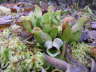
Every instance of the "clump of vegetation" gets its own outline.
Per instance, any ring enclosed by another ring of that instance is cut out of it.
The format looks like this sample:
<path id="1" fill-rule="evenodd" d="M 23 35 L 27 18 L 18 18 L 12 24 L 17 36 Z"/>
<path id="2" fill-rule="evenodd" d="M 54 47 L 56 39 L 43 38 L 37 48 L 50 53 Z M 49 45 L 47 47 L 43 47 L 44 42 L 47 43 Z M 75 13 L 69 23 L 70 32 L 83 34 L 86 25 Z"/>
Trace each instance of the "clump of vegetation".
<path id="1" fill-rule="evenodd" d="M 27 72 L 27 71 L 29 72 L 31 69 L 36 70 L 38 71 L 39 69 L 39 72 L 44 64 L 43 55 L 44 54 L 39 51 L 36 51 L 35 54 L 31 51 L 28 49 L 27 45 L 22 42 L 24 41 L 21 41 L 19 37 L 13 34 L 10 36 L 11 32 L 12 33 L 10 29 L 6 29 L 0 34 L 2 35 L 0 39 L 0 62 L 3 64 L 8 64 L 8 66 L 6 70 L 4 71 L 7 72 L 16 72 L 14 71 L 23 72 Z"/>
<path id="2" fill-rule="evenodd" d="M 72 49 L 72 53 L 73 57 L 83 64 L 87 66 L 90 66 L 90 64 L 88 60 L 90 60 L 87 58 L 89 58 L 88 54 L 90 53 L 90 50 L 92 47 L 84 43 L 80 43 L 76 44 L 74 42 Z"/>
<path id="3" fill-rule="evenodd" d="M 24 21 L 23 24 L 24 27 L 27 31 L 32 32 L 32 29 L 35 27 L 40 27 L 43 31 L 47 33 L 53 38 L 55 38 L 57 36 L 58 32 L 58 26 L 60 25 L 60 21 L 61 11 L 58 11 L 54 12 L 56 11 L 52 12 L 51 10 L 46 13 L 42 15 L 42 11 L 41 8 L 36 5 L 35 8 L 34 12 L 30 13 L 29 15 L 24 17 L 24 16 L 20 18 L 20 19 Z"/>
<path id="4" fill-rule="evenodd" d="M 73 10 L 68 8 L 68 11 L 66 11 L 66 8 L 64 11 L 54 7 L 55 6 L 47 6 L 49 7 L 45 10 L 47 11 L 43 13 L 44 9 L 42 12 L 42 7 L 38 6 L 39 5 L 34 5 L 34 8 L 32 9 L 31 10 L 32 6 L 21 2 L 21 3 L 15 5 L 11 5 L 15 7 L 11 8 L 7 8 L 11 10 L 12 16 L 10 16 L 7 18 L 3 18 L 5 22 L 0 22 L 1 29 L 4 24 L 4 28 L 6 27 L 6 29 L 5 29 L 0 30 L 0 60 L 2 71 L 7 72 L 34 72 L 44 72 L 45 71 L 52 72 L 50 71 L 54 72 L 58 71 L 62 72 L 62 71 L 55 68 L 53 66 L 55 66 L 58 68 L 62 67 L 61 68 L 63 71 L 65 68 L 63 70 L 64 65 L 63 63 L 67 64 L 67 62 L 66 61 L 62 61 L 65 60 L 66 60 L 64 54 L 67 56 L 65 50 L 66 52 L 65 47 L 67 47 L 66 43 L 68 46 L 72 46 L 72 56 L 77 60 L 83 64 L 87 66 L 89 66 L 88 59 L 87 60 L 88 54 L 86 53 L 90 53 L 91 46 L 81 42 L 81 43 L 79 42 L 82 32 L 82 31 L 86 30 L 84 28 L 86 23 L 87 23 L 91 20 L 90 16 L 94 14 L 92 12 L 88 7 L 83 10 L 80 9 L 80 12 L 78 8 L 78 11 L 77 12 L 74 8 Z M 52 66 L 49 65 L 49 64 L 45 62 L 44 57 L 46 57 L 47 56 L 49 61 L 54 65 Z M 7 20 L 12 20 L 12 25 L 8 26 L 10 28 L 7 28 L 6 25 L 10 23 L 5 21 Z M 60 60 L 55 58 L 56 57 L 61 59 L 62 58 L 63 60 Z M 76 65 L 72 65 L 74 68 L 74 69 L 78 70 L 74 67 Z M 51 57 L 50 58 L 51 55 L 54 58 L 50 59 Z M 31 7 L 26 7 L 27 5 Z M 16 25 L 19 23 L 21 25 Z M 48 54 L 50 56 L 45 55 L 46 54 Z M 10 5 L 7 6 L 10 7 Z M 6 14 L 5 10 L 3 13 L 5 12 Z M 64 66 L 67 67 L 67 65 Z M 2 7 L 1 8 L 3 11 Z M 85 68 L 87 69 L 86 66 Z M 35 0 L 37 1 L 39 0 Z M 12 12 L 13 10 L 13 14 Z M 75 61 L 74 59 L 73 61 Z M 83 65 L 82 67 L 84 67 Z M 53 61 L 50 61 L 51 60 Z M 71 60 L 70 61 L 71 63 Z M 79 70 L 79 67 L 78 68 Z M 3 69 L 4 68 L 6 69 Z"/>

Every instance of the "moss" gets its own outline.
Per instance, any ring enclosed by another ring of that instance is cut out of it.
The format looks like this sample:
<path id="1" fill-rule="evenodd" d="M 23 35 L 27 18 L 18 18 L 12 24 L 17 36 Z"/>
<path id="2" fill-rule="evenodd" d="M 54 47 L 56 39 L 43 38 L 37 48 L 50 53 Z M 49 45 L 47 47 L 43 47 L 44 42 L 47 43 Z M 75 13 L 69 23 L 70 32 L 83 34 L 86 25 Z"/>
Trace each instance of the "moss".
<path id="1" fill-rule="evenodd" d="M 84 43 L 80 43 L 76 45 L 74 44 L 72 49 L 72 53 L 74 57 L 75 58 L 80 62 L 85 65 L 88 66 L 90 65 L 88 61 L 88 57 L 87 53 L 90 53 L 91 46 L 88 45 Z"/>

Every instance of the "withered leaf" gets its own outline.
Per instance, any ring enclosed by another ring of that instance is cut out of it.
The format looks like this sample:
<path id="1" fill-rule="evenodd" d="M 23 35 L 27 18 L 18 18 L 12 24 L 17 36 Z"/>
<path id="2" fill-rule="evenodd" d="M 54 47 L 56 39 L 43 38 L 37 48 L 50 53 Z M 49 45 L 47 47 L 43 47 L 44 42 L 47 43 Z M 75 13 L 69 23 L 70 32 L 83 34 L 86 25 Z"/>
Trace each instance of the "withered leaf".
<path id="1" fill-rule="evenodd" d="M 10 26 L 12 21 L 11 20 L 7 20 L 3 18 L 0 18 L 0 30 L 2 30 Z"/>

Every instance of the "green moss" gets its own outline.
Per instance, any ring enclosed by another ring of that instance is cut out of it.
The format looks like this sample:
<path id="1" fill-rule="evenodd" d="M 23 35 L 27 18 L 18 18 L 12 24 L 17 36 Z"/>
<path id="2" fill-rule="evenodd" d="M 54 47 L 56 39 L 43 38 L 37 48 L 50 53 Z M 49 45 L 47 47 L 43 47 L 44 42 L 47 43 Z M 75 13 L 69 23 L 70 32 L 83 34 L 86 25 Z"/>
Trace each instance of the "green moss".
<path id="1" fill-rule="evenodd" d="M 77 44 L 74 44 L 72 49 L 72 53 L 75 59 L 76 59 L 83 64 L 87 66 L 88 66 L 89 62 L 88 61 L 88 57 L 87 53 L 91 52 L 90 51 L 91 46 L 88 45 L 84 43 L 78 43 L 80 44 L 75 45 Z"/>

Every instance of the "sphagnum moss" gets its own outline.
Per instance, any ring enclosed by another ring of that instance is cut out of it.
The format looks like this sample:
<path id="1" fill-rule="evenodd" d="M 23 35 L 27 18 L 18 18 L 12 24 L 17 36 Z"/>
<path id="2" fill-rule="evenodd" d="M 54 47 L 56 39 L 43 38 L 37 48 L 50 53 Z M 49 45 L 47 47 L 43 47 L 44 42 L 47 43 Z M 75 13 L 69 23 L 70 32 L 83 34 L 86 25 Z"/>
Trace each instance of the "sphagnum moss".
<path id="1" fill-rule="evenodd" d="M 73 45 L 72 52 L 72 53 L 74 57 L 75 58 L 80 62 L 85 65 L 88 66 L 90 65 L 88 61 L 88 57 L 87 53 L 90 53 L 90 50 L 92 47 L 84 43 L 80 43 L 76 45 Z"/>

